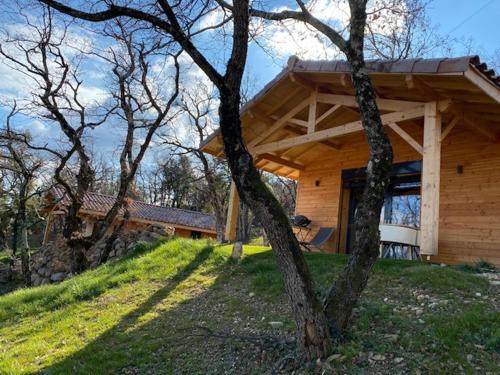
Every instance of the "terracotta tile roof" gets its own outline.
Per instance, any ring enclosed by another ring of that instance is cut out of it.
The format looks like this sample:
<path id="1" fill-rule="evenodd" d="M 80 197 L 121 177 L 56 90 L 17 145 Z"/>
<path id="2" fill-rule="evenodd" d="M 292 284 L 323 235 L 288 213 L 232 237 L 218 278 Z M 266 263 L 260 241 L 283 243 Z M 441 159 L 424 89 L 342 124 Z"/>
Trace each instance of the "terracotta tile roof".
<path id="1" fill-rule="evenodd" d="M 209 214 L 185 209 L 165 207 L 133 200 L 129 203 L 131 219 L 141 219 L 158 222 L 191 227 L 195 229 L 215 230 L 215 217 Z M 90 192 L 85 195 L 84 201 L 83 210 L 100 212 L 104 215 L 112 206 L 115 200 L 115 197 L 98 193 Z M 63 188 L 56 187 L 50 190 L 56 201 L 59 201 L 66 205 L 70 201 L 66 197 Z"/>
<path id="2" fill-rule="evenodd" d="M 458 73 L 468 71 L 470 64 L 478 70 L 487 78 L 500 87 L 500 77 L 493 69 L 489 69 L 486 63 L 482 62 L 477 55 L 452 58 L 432 58 L 426 59 L 422 58 L 397 60 L 368 60 L 366 63 L 367 69 L 372 72 L 385 73 L 418 73 L 422 74 L 443 73 Z M 316 60 L 300 60 L 293 55 L 289 60 L 286 71 L 301 72 L 324 72 L 347 73 L 351 71 L 349 64 L 345 61 L 339 60 L 334 61 Z"/>

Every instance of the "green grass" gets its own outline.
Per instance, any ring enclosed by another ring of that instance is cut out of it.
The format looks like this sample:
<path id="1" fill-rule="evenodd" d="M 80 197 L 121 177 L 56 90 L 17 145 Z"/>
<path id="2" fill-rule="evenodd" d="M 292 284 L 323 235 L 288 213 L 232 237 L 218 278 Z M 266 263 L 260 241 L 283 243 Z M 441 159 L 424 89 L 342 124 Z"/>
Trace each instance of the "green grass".
<path id="1" fill-rule="evenodd" d="M 143 247 L 130 256 L 60 283 L 16 291 L 0 297 L 0 374 L 213 374 L 224 373 L 259 374 L 266 371 L 284 354 L 267 350 L 265 354 L 255 345 L 235 340 L 223 340 L 206 336 L 200 326 L 228 336 L 277 335 L 293 336 L 294 325 L 275 260 L 267 247 L 246 245 L 242 262 L 229 261 L 230 246 L 218 246 L 211 242 L 175 239 L 151 249 Z M 461 269 L 436 267 L 415 262 L 380 260 L 377 264 L 345 340 L 334 349 L 343 356 L 330 364 L 342 373 L 431 373 L 448 374 L 498 372 L 500 357 L 500 323 L 498 293 L 483 279 Z M 346 257 L 326 254 L 305 254 L 319 296 L 323 295 L 346 261 Z M 270 329 L 269 321 L 281 321 L 285 326 L 277 331 Z M 385 361 L 375 361 L 371 359 L 374 354 L 384 355 Z M 401 356 L 404 361 L 395 365 L 392 360 Z M 417 317 L 415 307 L 423 309 Z"/>

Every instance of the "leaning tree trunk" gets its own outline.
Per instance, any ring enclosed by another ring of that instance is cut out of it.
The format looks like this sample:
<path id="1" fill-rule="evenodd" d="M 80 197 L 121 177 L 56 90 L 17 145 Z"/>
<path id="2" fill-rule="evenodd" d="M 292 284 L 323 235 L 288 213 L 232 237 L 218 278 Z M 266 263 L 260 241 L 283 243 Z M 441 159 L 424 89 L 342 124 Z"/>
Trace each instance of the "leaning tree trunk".
<path id="1" fill-rule="evenodd" d="M 29 262 L 29 247 L 27 235 L 26 210 L 26 204 L 27 184 L 26 180 L 20 185 L 18 204 L 16 216 L 14 222 L 12 246 L 13 244 L 13 254 L 14 256 L 19 245 L 19 235 L 21 235 L 21 244 L 20 248 L 21 264 L 21 271 L 26 286 L 31 286 L 31 278 Z"/>
<path id="2" fill-rule="evenodd" d="M 237 230 L 237 241 L 242 242 L 240 243 L 246 244 L 249 242 L 250 232 L 249 207 L 241 200 L 239 210 Z"/>
<path id="3" fill-rule="evenodd" d="M 327 322 L 319 302 L 315 295 L 308 268 L 298 242 L 289 224 L 288 219 L 279 203 L 262 181 L 258 172 L 253 163 L 252 158 L 242 141 L 239 111 L 239 92 L 221 89 L 219 113 L 221 130 L 224 141 L 224 149 L 239 195 L 264 226 L 283 278 L 285 288 L 290 300 L 292 310 L 296 323 L 298 344 L 308 358 L 321 357 L 327 356 L 331 348 L 331 344 Z"/>
<path id="4" fill-rule="evenodd" d="M 340 333 L 348 326 L 353 309 L 366 285 L 373 266 L 379 255 L 380 234 L 379 230 L 380 216 L 386 190 L 389 183 L 389 176 L 393 158 L 392 147 L 383 127 L 375 99 L 375 94 L 362 57 L 356 56 L 348 56 L 352 69 L 353 84 L 357 101 L 361 112 L 362 122 L 369 146 L 370 154 L 366 175 L 366 184 L 362 199 L 355 215 L 354 231 L 355 237 L 351 256 L 346 266 L 329 291 L 324 302 L 324 309 L 333 333 Z"/>

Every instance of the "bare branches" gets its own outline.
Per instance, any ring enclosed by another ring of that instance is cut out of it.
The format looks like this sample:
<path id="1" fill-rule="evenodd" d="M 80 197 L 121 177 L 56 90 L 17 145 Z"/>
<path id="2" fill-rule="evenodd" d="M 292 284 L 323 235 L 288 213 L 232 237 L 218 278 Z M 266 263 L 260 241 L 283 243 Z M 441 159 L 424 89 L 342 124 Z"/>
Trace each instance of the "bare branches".
<path id="1" fill-rule="evenodd" d="M 43 3 L 68 15 L 81 19 L 93 22 L 98 22 L 107 21 L 124 16 L 147 22 L 160 29 L 172 35 L 175 39 L 208 76 L 215 82 L 220 85 L 222 84 L 222 77 L 206 58 L 194 45 L 188 33 L 185 32 L 177 20 L 175 13 L 166 0 L 157 0 L 160 6 L 169 20 L 164 20 L 159 16 L 129 7 L 118 6 L 110 2 L 106 10 L 94 13 L 81 11 L 53 0 L 38 0 Z"/>
<path id="2" fill-rule="evenodd" d="M 31 22 L 28 17 L 23 17 L 32 32 L 28 35 L 23 35 L 7 36 L 1 46 L 0 53 L 12 67 L 30 77 L 35 84 L 31 93 L 32 99 L 23 109 L 26 115 L 41 117 L 61 131 L 69 145 L 65 151 L 58 151 L 53 144 L 36 145 L 31 138 L 24 134 L 16 134 L 20 143 L 36 151 L 45 151 L 58 160 L 54 170 L 54 179 L 64 190 L 71 203 L 67 211 L 64 234 L 68 241 L 79 228 L 77 214 L 83 202 L 83 198 L 92 182 L 94 174 L 84 140 L 86 130 L 95 128 L 106 121 L 111 113 L 110 109 L 100 113 L 91 106 L 85 105 L 81 98 L 82 84 L 78 70 L 80 58 L 78 57 L 70 61 L 65 54 L 67 30 L 66 24 L 54 24 L 51 9 L 44 9 L 40 18 L 36 23 Z M 76 158 L 78 162 L 78 169 L 73 181 L 68 181 L 68 163 Z"/>
<path id="3" fill-rule="evenodd" d="M 158 130 L 169 123 L 175 116 L 175 108 L 179 93 L 180 67 L 178 60 L 182 51 L 176 50 L 170 40 L 163 38 L 149 41 L 139 38 L 137 29 L 123 23 L 117 19 L 105 34 L 113 38 L 115 47 L 108 49 L 107 60 L 111 63 L 114 80 L 113 97 L 117 102 L 114 114 L 120 118 L 126 126 L 125 137 L 120 153 L 119 161 L 120 169 L 118 185 L 118 191 L 114 204 L 103 219 L 94 228 L 90 242 L 96 243 L 102 239 L 110 226 L 114 223 L 120 210 L 126 206 L 126 199 L 144 156 Z M 163 51 L 160 58 L 167 61 L 173 71 L 170 82 L 164 84 L 152 71 L 151 66 L 158 62 L 159 48 Z M 107 246 L 99 259 L 101 263 L 107 260 L 111 246 Z M 116 236 L 118 232 L 114 232 L 111 237 Z M 137 141 L 142 135 L 142 141 Z"/>

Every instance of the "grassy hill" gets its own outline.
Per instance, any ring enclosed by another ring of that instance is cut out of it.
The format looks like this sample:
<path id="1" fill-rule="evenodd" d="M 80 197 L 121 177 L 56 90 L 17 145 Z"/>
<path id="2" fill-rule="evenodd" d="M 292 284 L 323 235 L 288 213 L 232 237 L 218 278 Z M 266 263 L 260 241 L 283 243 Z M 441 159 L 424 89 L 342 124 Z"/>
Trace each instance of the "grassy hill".
<path id="1" fill-rule="evenodd" d="M 285 339 L 293 337 L 294 326 L 273 257 L 268 248 L 247 246 L 241 263 L 230 262 L 230 246 L 217 246 L 209 242 L 176 239 L 151 249 L 140 249 L 132 256 L 85 273 L 59 284 L 21 290 L 0 297 L 0 374 L 42 373 L 47 374 L 268 374 L 284 366 L 293 353 Z M 380 260 L 357 312 L 353 329 L 322 368 L 327 374 L 339 369 L 343 373 L 362 374 L 387 373 L 444 374 L 500 372 L 500 294 L 482 278 L 450 267 L 436 267 L 414 262 Z M 345 257 L 323 254 L 306 254 L 319 294 L 323 293 L 345 261 Z M 317 371 L 312 363 L 303 373 Z"/>

